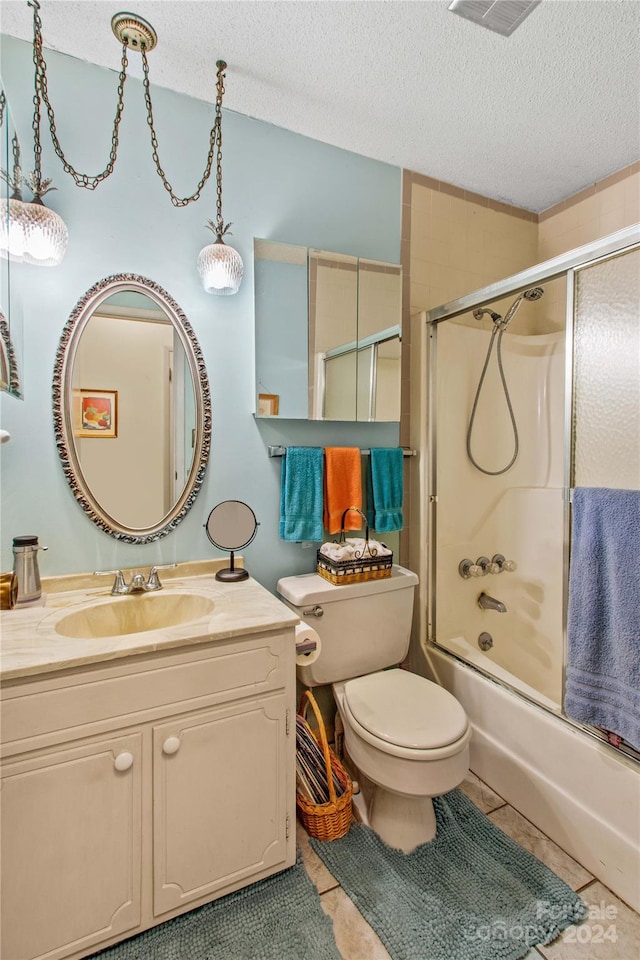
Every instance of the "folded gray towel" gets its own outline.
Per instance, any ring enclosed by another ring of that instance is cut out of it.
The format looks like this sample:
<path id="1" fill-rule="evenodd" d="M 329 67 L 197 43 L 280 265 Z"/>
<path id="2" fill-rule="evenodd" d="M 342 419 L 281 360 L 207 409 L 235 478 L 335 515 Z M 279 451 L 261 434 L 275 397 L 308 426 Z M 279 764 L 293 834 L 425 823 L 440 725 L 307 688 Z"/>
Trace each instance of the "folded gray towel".
<path id="1" fill-rule="evenodd" d="M 572 528 L 568 616 L 568 660 L 564 709 L 568 716 L 618 734 L 640 750 L 640 491 L 599 488 L 576 488 L 573 497 Z"/>

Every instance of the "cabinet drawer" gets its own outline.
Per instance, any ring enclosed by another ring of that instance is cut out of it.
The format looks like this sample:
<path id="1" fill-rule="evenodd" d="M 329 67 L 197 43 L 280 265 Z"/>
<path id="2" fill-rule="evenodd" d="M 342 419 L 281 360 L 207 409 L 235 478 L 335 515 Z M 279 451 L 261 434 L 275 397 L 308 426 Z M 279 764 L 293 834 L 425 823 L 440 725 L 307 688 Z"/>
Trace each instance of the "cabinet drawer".
<path id="1" fill-rule="evenodd" d="M 40 748 L 54 741 L 92 735 L 102 731 L 197 708 L 265 693 L 285 687 L 288 675 L 294 668 L 294 640 L 292 631 L 255 635 L 230 641 L 198 645 L 194 648 L 119 660 L 112 665 L 81 668 L 43 680 L 5 685 L 0 710 L 4 755 Z"/>

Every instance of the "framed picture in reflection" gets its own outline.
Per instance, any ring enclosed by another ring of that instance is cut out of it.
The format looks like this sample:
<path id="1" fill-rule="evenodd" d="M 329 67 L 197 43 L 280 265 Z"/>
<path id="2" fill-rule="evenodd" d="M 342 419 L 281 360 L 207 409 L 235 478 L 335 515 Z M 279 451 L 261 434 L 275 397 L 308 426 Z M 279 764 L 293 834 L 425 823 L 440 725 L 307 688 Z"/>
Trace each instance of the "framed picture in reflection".
<path id="1" fill-rule="evenodd" d="M 261 416 L 278 416 L 279 408 L 279 395 L 276 395 L 260 393 L 258 396 L 258 414 Z"/>
<path id="2" fill-rule="evenodd" d="M 73 394 L 73 409 L 74 433 L 75 437 L 94 438 L 116 438 L 118 423 L 118 394 L 116 390 L 74 389 Z"/>

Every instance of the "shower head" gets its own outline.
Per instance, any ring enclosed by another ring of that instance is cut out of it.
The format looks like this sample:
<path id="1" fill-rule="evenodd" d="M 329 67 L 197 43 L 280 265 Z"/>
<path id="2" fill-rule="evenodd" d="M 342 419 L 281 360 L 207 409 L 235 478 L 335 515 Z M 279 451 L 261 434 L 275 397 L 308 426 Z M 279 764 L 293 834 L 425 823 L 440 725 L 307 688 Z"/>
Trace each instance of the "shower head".
<path id="1" fill-rule="evenodd" d="M 476 320 L 481 320 L 485 314 L 489 315 L 494 323 L 500 323 L 502 320 L 502 316 L 494 311 L 487 309 L 477 309 L 473 311 L 473 315 Z"/>

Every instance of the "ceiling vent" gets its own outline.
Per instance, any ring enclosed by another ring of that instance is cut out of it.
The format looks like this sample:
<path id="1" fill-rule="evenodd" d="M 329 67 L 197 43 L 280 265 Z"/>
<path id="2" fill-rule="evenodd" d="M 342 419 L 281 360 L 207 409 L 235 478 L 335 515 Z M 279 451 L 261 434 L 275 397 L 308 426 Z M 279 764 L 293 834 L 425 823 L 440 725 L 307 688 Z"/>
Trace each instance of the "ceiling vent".
<path id="1" fill-rule="evenodd" d="M 510 36 L 523 21 L 542 0 L 453 0 L 448 8 L 451 12 L 504 36 Z"/>

